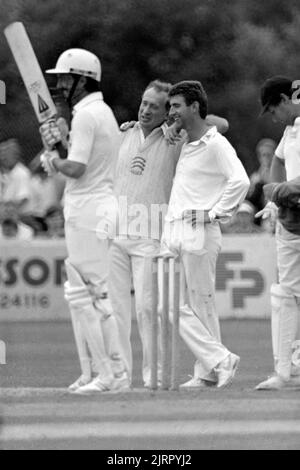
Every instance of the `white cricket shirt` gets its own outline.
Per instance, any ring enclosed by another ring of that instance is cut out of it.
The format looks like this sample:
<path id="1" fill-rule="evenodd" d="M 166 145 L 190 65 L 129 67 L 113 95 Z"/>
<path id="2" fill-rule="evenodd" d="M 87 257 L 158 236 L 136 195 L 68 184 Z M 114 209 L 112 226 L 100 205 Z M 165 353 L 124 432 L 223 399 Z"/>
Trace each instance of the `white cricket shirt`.
<path id="1" fill-rule="evenodd" d="M 287 178 L 287 182 L 295 178 L 300 175 L 300 117 L 295 119 L 293 126 L 288 126 L 286 127 L 282 138 L 275 152 L 276 156 L 281 159 L 284 160 Z"/>
<path id="2" fill-rule="evenodd" d="M 208 130 L 200 140 L 184 144 L 177 167 L 169 204 L 169 208 L 166 220 L 170 221 L 182 218 L 184 210 L 207 210 L 218 216 L 231 216 L 247 194 L 250 183 L 247 174 L 234 149 L 226 138 L 220 134 L 215 126 Z"/>
<path id="3" fill-rule="evenodd" d="M 101 195 L 106 196 L 113 193 L 113 183 L 115 168 L 120 140 L 120 133 L 118 125 L 114 115 L 111 109 L 103 100 L 103 96 L 101 92 L 96 92 L 87 96 L 74 106 L 70 137 L 70 148 L 68 154 L 68 160 L 84 164 L 87 166 L 85 173 L 79 179 L 67 178 L 66 191 L 65 189 L 66 202 L 71 196 L 72 200 L 84 196 Z"/>

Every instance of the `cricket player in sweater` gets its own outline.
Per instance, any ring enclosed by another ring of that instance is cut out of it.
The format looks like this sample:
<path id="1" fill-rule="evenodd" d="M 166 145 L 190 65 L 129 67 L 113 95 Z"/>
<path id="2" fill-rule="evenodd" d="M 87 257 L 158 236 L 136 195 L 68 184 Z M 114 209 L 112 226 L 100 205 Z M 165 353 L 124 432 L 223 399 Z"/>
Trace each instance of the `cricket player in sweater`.
<path id="1" fill-rule="evenodd" d="M 130 338 L 131 332 L 131 287 L 132 279 L 135 292 L 135 304 L 138 326 L 143 348 L 143 380 L 146 387 L 150 387 L 151 327 L 152 294 L 151 289 L 151 256 L 159 253 L 163 222 L 167 209 L 177 163 L 184 140 L 180 139 L 173 145 L 169 145 L 167 120 L 169 108 L 168 95 L 170 84 L 156 80 L 149 84 L 143 94 L 139 110 L 138 121 L 124 133 L 119 155 L 116 173 L 115 191 L 119 201 L 119 232 L 110 249 L 109 293 L 118 325 L 123 357 L 130 377 L 132 377 L 132 351 Z M 229 125 L 226 120 L 215 116 L 208 116 L 208 124 L 217 123 L 223 133 Z M 161 374 L 161 366 L 159 362 L 159 374 Z"/>
<path id="2" fill-rule="evenodd" d="M 250 183 L 246 173 L 231 144 L 218 132 L 216 127 L 209 127 L 206 122 L 207 110 L 207 97 L 201 83 L 196 81 L 185 81 L 174 85 L 170 91 L 170 117 L 174 119 L 179 127 L 185 130 L 188 138 L 182 149 L 175 176 L 168 209 L 162 242 L 162 253 L 169 252 L 180 258 L 187 287 L 187 299 L 180 309 L 180 334 L 196 358 L 193 378 L 182 386 L 182 388 L 201 388 L 209 384 L 224 388 L 233 379 L 239 363 L 239 357 L 228 350 L 221 342 L 220 327 L 215 302 L 215 287 L 216 261 L 221 248 L 221 234 L 219 221 L 228 219 L 232 216 L 247 193 Z"/>
<path id="3" fill-rule="evenodd" d="M 87 394 L 122 389 L 128 387 L 128 378 L 121 358 L 116 324 L 107 294 L 108 258 L 108 248 L 110 235 L 104 227 L 111 227 L 116 215 L 117 205 L 113 192 L 113 177 L 119 144 L 119 132 L 118 125 L 112 111 L 104 101 L 99 86 L 101 78 L 101 65 L 99 59 L 89 51 L 78 49 L 71 49 L 64 52 L 59 58 L 55 68 L 46 72 L 58 76 L 57 86 L 73 109 L 70 137 L 65 123 L 61 121 L 57 123 L 46 123 L 40 129 L 45 146 L 47 150 L 43 156 L 44 166 L 48 172 L 58 172 L 66 176 L 65 205 L 65 228 L 68 257 L 66 261 L 66 269 L 68 280 L 65 286 L 65 297 L 69 304 L 82 373 L 81 377 L 69 388 L 72 393 Z M 61 141 L 68 150 L 67 159 L 62 159 L 54 146 Z"/>
<path id="4" fill-rule="evenodd" d="M 300 103 L 294 97 L 296 93 L 291 79 L 280 76 L 275 76 L 265 81 L 261 89 L 261 101 L 263 108 L 262 113 L 269 112 L 272 116 L 274 122 L 280 122 L 286 125 L 284 134 L 274 154 L 271 170 L 271 181 L 279 184 L 271 186 L 267 185 L 265 191 L 270 200 L 265 209 L 257 214 L 258 216 L 278 218 L 276 230 L 277 254 L 277 259 L 279 275 L 279 283 L 271 286 L 272 322 L 272 338 L 275 374 L 256 387 L 257 390 L 279 390 L 296 383 L 300 382 L 295 376 L 300 375 L 300 337 L 298 329 L 300 325 L 300 219 L 299 192 L 300 162 Z"/>

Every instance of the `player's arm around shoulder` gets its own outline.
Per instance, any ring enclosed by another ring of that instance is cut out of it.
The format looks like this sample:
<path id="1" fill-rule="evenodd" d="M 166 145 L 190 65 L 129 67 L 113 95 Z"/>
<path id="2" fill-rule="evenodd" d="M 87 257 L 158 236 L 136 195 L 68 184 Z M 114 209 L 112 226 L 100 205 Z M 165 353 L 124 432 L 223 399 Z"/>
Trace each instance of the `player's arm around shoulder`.
<path id="1" fill-rule="evenodd" d="M 229 122 L 224 118 L 211 114 L 209 115 L 207 115 L 206 120 L 207 125 L 212 126 L 216 126 L 219 133 L 224 134 L 228 131 L 229 127 Z"/>

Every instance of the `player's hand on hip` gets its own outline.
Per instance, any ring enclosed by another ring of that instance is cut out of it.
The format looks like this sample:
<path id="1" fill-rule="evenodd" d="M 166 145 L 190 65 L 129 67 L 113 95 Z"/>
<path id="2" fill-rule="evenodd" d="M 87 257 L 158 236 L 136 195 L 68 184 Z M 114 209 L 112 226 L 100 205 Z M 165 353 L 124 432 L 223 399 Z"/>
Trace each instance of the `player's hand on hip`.
<path id="1" fill-rule="evenodd" d="M 211 222 L 208 212 L 210 211 L 196 210 L 187 210 L 183 213 L 183 217 L 186 222 L 191 224 L 193 228 L 195 228 L 196 229 L 199 225 L 203 226 L 203 225 Z"/>
<path id="2" fill-rule="evenodd" d="M 59 127 L 58 126 L 57 122 L 53 120 L 48 120 L 50 121 L 47 121 L 39 128 L 43 143 L 45 149 L 50 151 L 53 150 L 56 144 L 62 141 L 62 135 Z"/>

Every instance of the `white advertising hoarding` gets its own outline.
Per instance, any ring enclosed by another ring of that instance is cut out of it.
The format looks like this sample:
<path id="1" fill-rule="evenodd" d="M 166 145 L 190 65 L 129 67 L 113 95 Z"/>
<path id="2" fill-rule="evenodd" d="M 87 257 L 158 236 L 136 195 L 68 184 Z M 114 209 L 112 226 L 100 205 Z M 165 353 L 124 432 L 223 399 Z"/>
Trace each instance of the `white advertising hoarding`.
<path id="1" fill-rule="evenodd" d="M 63 297 L 63 284 L 65 280 L 64 261 L 67 255 L 64 241 L 35 240 L 31 242 L 1 242 L 0 249 L 0 321 L 30 321 L 34 320 L 45 321 L 69 319 L 69 315 L 67 305 Z M 275 242 L 274 238 L 267 235 L 225 235 L 223 239 L 223 248 L 218 260 L 217 268 L 216 291 L 217 304 L 220 318 L 270 318 L 270 300 L 269 295 L 270 285 L 277 280 Z"/>
<path id="2" fill-rule="evenodd" d="M 36 240 L 28 242 L 16 242 L 12 241 L 0 243 L 0 319 L 6 321 L 47 320 L 54 320 L 68 318 L 68 309 L 63 297 L 63 284 L 65 280 L 64 260 L 67 255 L 64 241 Z"/>
<path id="3" fill-rule="evenodd" d="M 217 305 L 220 318 L 269 318 L 271 314 L 270 299 L 270 290 L 271 284 L 277 281 L 276 247 L 275 238 L 268 235 L 228 235 L 223 237 L 223 247 L 217 263 L 216 291 Z"/>

